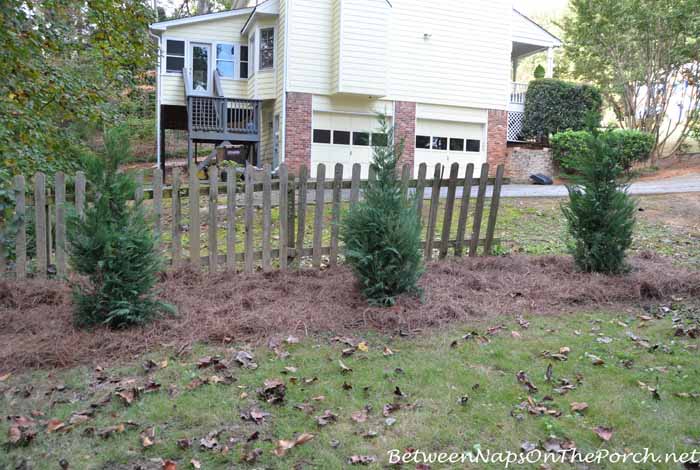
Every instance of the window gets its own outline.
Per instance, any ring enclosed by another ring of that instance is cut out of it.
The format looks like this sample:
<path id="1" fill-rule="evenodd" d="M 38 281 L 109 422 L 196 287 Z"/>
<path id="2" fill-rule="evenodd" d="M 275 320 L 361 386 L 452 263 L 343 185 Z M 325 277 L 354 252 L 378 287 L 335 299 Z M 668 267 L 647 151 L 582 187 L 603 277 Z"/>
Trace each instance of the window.
<path id="1" fill-rule="evenodd" d="M 249 70 L 249 74 L 250 76 L 254 75 L 255 71 L 255 43 L 256 39 L 255 37 L 255 33 L 254 31 L 251 35 L 249 42 L 249 50 L 250 54 L 246 57 L 249 57 L 250 66 Z"/>
<path id="2" fill-rule="evenodd" d="M 180 40 L 172 40 L 168 39 L 166 42 L 166 72 L 171 73 L 181 73 L 185 65 L 185 42 Z"/>
<path id="3" fill-rule="evenodd" d="M 370 140 L 370 136 L 369 132 L 353 132 L 352 139 L 352 143 L 353 145 L 362 146 L 369 146 Z"/>
<path id="4" fill-rule="evenodd" d="M 331 143 L 331 131 L 323 129 L 313 129 L 313 143 L 322 143 L 327 144 Z"/>
<path id="5" fill-rule="evenodd" d="M 261 29 L 260 32 L 261 37 L 260 40 L 260 63 L 259 68 L 262 70 L 272 68 L 274 64 L 274 28 L 269 28 L 267 29 Z"/>
<path id="6" fill-rule="evenodd" d="M 248 79 L 248 46 L 240 46 L 240 53 L 239 74 L 241 79 Z"/>
<path id="7" fill-rule="evenodd" d="M 350 132 L 348 131 L 344 131 L 334 130 L 333 133 L 333 142 L 334 144 L 345 145 L 349 145 L 350 143 Z"/>
<path id="8" fill-rule="evenodd" d="M 430 147 L 430 137 L 428 136 L 420 135 L 416 135 L 416 148 L 419 149 L 429 149 Z"/>
<path id="9" fill-rule="evenodd" d="M 463 151 L 464 149 L 464 139 L 458 138 L 450 138 L 449 143 L 449 150 L 452 151 Z"/>
<path id="10" fill-rule="evenodd" d="M 220 76 L 228 78 L 235 78 L 235 69 L 234 65 L 235 51 L 235 44 L 217 44 L 216 49 L 216 68 Z"/>
<path id="11" fill-rule="evenodd" d="M 480 150 L 480 140 L 474 139 L 467 139 L 466 142 L 466 151 L 471 152 L 479 152 Z"/>
<path id="12" fill-rule="evenodd" d="M 447 148 L 447 138 L 445 137 L 432 137 L 432 149 L 437 150 L 446 150 Z"/>
<path id="13" fill-rule="evenodd" d="M 372 145 L 375 146 L 387 146 L 388 144 L 388 138 L 387 134 L 381 133 L 372 133 L 371 139 L 372 141 Z"/>

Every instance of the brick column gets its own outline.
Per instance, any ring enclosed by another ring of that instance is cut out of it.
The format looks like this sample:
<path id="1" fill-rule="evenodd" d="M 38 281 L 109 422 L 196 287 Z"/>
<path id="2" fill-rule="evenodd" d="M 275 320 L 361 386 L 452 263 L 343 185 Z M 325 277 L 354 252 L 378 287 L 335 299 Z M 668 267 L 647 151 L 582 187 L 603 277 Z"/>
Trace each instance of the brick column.
<path id="1" fill-rule="evenodd" d="M 399 169 L 405 164 L 409 164 L 413 172 L 415 156 L 415 136 L 416 114 L 416 102 L 396 101 L 394 110 L 395 114 L 394 119 L 394 136 L 397 143 L 403 139 L 404 143 L 404 150 L 399 162 Z"/>
<path id="2" fill-rule="evenodd" d="M 302 165 L 306 165 L 310 172 L 311 162 L 312 110 L 312 95 L 308 93 L 287 92 L 286 99 L 285 148 L 285 161 L 290 173 L 297 174 Z"/>
<path id="3" fill-rule="evenodd" d="M 507 111 L 503 110 L 498 110 L 488 109 L 487 140 L 487 161 L 490 165 L 489 174 L 495 176 L 497 165 L 501 164 L 505 164 L 507 157 L 507 137 L 508 115 Z"/>

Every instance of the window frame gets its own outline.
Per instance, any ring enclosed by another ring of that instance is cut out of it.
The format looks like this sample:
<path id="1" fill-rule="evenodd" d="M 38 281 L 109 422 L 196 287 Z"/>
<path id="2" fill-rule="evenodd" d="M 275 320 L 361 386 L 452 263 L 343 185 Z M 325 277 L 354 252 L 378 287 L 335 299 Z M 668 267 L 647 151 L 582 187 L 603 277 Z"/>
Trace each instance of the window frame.
<path id="1" fill-rule="evenodd" d="M 182 42 L 184 47 L 183 56 L 178 56 L 174 55 L 171 57 L 177 57 L 183 59 L 183 68 L 187 67 L 188 61 L 188 57 L 189 41 L 183 38 L 166 36 L 162 38 L 164 45 L 162 48 L 162 56 L 163 58 L 161 66 L 161 75 L 182 76 L 182 70 L 176 72 L 172 71 L 168 71 L 167 66 L 168 53 L 167 46 L 168 41 L 175 41 Z"/>
<path id="2" fill-rule="evenodd" d="M 222 80 L 236 80 L 240 79 L 240 65 L 237 66 L 237 61 L 239 65 L 241 61 L 237 59 L 240 57 L 240 44 L 233 42 L 215 42 L 214 45 L 214 68 L 218 73 L 218 64 L 219 60 L 232 63 L 234 72 L 232 77 L 221 75 L 219 75 Z M 219 59 L 218 48 L 219 45 L 233 46 L 233 59 Z"/>
<path id="3" fill-rule="evenodd" d="M 248 78 L 251 78 L 255 75 L 257 67 L 256 54 L 257 56 L 256 41 L 257 31 L 258 30 L 254 29 L 251 34 L 248 41 Z"/>
<path id="4" fill-rule="evenodd" d="M 371 147 L 371 131 L 352 131 L 351 136 L 351 141 L 350 141 L 352 146 L 365 147 Z M 358 134 L 365 134 L 367 138 L 367 143 L 365 144 L 360 144 L 362 143 L 356 144 L 355 141 L 355 135 L 357 135 Z"/>
<path id="5" fill-rule="evenodd" d="M 258 64 L 257 66 L 259 71 L 273 70 L 275 66 L 275 46 L 276 34 L 275 27 L 269 26 L 271 27 L 262 27 L 258 29 L 259 33 L 259 43 L 257 52 L 258 60 Z M 272 63 L 269 65 L 263 67 L 263 33 L 269 31 L 273 32 L 272 33 L 271 57 Z"/>
<path id="6" fill-rule="evenodd" d="M 247 80 L 251 76 L 250 63 L 250 48 L 248 44 L 239 44 L 239 56 L 238 65 L 239 63 L 238 72 L 238 76 L 240 80 Z M 246 77 L 241 76 L 242 66 L 245 62 L 246 68 Z M 245 60 L 243 60 L 243 55 L 242 50 L 245 46 L 246 52 Z"/>
<path id="7" fill-rule="evenodd" d="M 349 146 L 352 144 L 352 131 L 350 131 L 339 129 L 333 129 L 331 130 L 332 136 L 332 142 L 330 142 L 334 145 L 338 145 Z M 336 133 L 342 133 L 347 134 L 347 143 L 337 143 L 336 140 Z"/>
<path id="8" fill-rule="evenodd" d="M 333 129 L 319 128 L 312 127 L 312 144 L 332 145 L 333 139 L 332 141 L 333 136 Z M 328 132 L 328 142 L 317 142 L 316 139 L 316 133 L 317 131 Z"/>
<path id="9" fill-rule="evenodd" d="M 432 139 L 431 135 L 420 134 L 416 134 L 415 137 L 414 148 L 418 150 L 431 150 Z M 428 147 L 418 147 L 418 138 L 427 138 L 428 140 Z"/>
<path id="10" fill-rule="evenodd" d="M 470 153 L 481 153 L 482 146 L 481 141 L 482 143 L 481 139 L 473 139 L 465 138 L 465 150 L 463 151 Z M 468 142 L 470 141 L 474 141 L 478 142 L 479 146 L 479 150 L 468 150 Z"/>
<path id="11" fill-rule="evenodd" d="M 449 137 L 448 146 L 448 151 L 455 152 L 464 152 L 465 150 L 465 144 L 466 140 L 465 138 L 457 137 Z M 459 149 L 453 149 L 452 146 L 452 142 L 455 141 L 461 141 L 461 148 Z"/>

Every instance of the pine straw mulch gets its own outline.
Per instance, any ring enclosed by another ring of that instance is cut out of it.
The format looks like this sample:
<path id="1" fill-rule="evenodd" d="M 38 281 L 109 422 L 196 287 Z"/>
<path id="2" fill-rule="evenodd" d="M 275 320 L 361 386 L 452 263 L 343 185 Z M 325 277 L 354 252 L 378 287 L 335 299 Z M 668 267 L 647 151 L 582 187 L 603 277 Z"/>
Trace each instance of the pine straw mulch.
<path id="1" fill-rule="evenodd" d="M 700 297 L 700 273 L 673 266 L 667 259 L 648 254 L 631 258 L 632 272 L 623 276 L 608 276 L 576 272 L 570 258 L 558 256 L 531 257 L 527 256 L 452 259 L 430 263 L 420 283 L 424 291 L 423 300 L 404 296 L 394 308 L 370 308 L 362 298 L 349 270 L 343 267 L 322 271 L 301 271 L 209 276 L 185 268 L 164 274 L 160 287 L 162 298 L 178 307 L 179 315 L 162 318 L 148 325 L 121 331 L 99 328 L 92 331 L 78 330 L 72 326 L 70 288 L 64 284 L 48 281 L 0 281 L 0 372 L 101 363 L 118 358 L 125 359 L 158 347 L 179 348 L 197 341 L 219 342 L 258 342 L 273 334 L 340 334 L 372 329 L 386 334 L 409 333 L 454 322 L 519 314 L 561 314 L 579 311 L 631 306 L 668 299 L 672 296 Z"/>

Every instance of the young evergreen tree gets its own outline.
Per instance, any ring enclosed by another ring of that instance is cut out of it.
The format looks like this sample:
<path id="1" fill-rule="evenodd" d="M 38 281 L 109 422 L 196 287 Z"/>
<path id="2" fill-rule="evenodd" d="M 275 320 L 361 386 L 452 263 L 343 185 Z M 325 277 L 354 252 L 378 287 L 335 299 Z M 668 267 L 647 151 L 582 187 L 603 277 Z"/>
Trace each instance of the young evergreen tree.
<path id="1" fill-rule="evenodd" d="M 570 250 L 579 269 L 588 272 L 598 272 L 612 274 L 623 272 L 626 268 L 625 259 L 625 252 L 630 247 L 635 219 L 635 205 L 627 193 L 627 184 L 621 181 L 624 171 L 618 151 L 610 145 L 605 135 L 594 129 L 587 139 L 587 146 L 591 151 L 584 152 L 576 158 L 576 174 L 572 185 L 568 185 L 569 203 L 562 206 L 563 213 L 567 221 L 568 230 L 573 239 L 570 245 Z"/>
<path id="2" fill-rule="evenodd" d="M 86 279 L 74 286 L 73 297 L 75 305 L 74 320 L 80 326 L 103 324 L 117 328 L 145 322 L 161 311 L 173 311 L 172 307 L 156 300 L 153 288 L 163 264 L 162 259 L 158 251 L 157 239 L 147 224 L 140 204 L 129 201 L 135 193 L 135 182 L 128 174 L 118 171 L 119 166 L 129 153 L 128 135 L 123 129 L 115 128 L 105 133 L 105 150 L 103 158 L 95 158 L 86 162 L 86 176 L 94 204 L 85 206 L 83 219 L 72 213 L 68 219 L 68 245 L 71 267 Z"/>
<path id="3" fill-rule="evenodd" d="M 368 180 L 363 199 L 348 211 L 341 224 L 341 238 L 344 242 L 346 259 L 361 286 L 363 293 L 371 304 L 389 306 L 394 304 L 396 295 L 406 292 L 418 292 L 417 282 L 423 272 L 420 233 L 421 224 L 416 211 L 415 198 L 406 197 L 397 174 L 397 166 L 403 150 L 403 142 L 394 143 L 393 129 L 388 125 L 385 116 L 379 115 L 380 133 L 386 136 L 386 141 L 376 145 L 373 139 L 373 158 L 371 166 L 376 178 Z"/>

